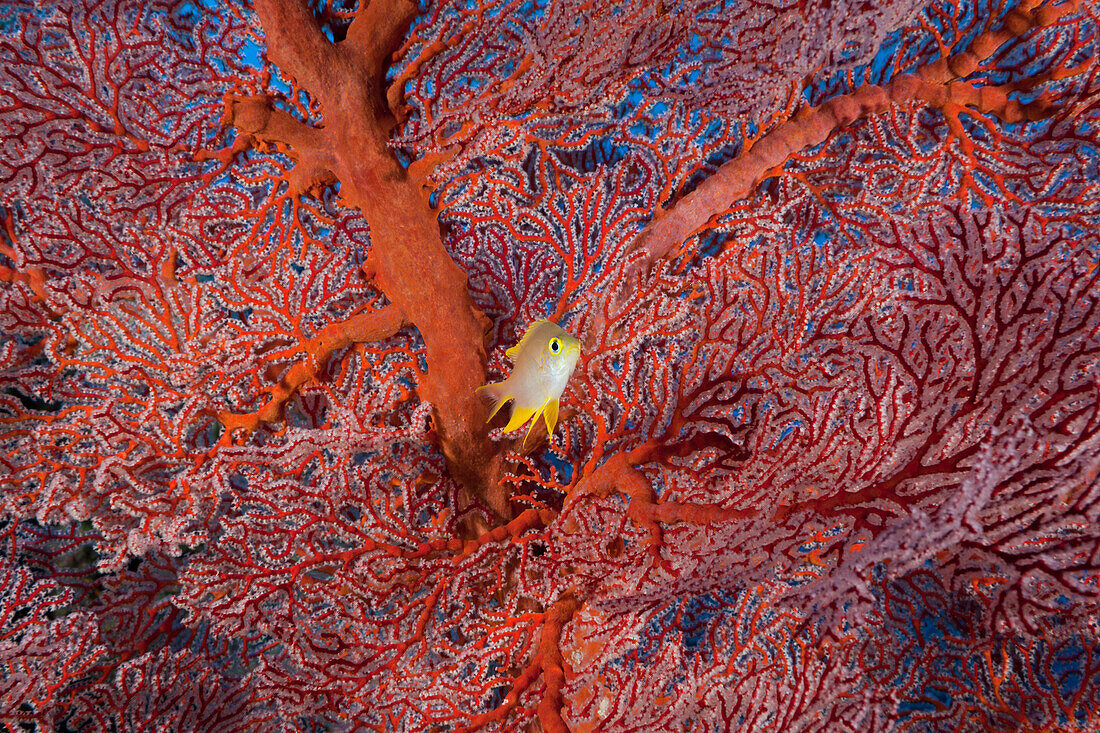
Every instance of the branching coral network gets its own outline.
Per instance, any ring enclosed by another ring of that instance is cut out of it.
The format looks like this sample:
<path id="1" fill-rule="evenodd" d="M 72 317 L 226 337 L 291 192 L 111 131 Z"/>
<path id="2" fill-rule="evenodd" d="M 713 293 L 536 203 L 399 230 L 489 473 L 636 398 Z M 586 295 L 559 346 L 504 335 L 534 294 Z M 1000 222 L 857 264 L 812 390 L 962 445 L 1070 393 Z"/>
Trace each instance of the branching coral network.
<path id="1" fill-rule="evenodd" d="M 61 0 L 0 9 L 0 329 L 0 500 L 3 506 L 0 723 L 44 730 L 254 730 L 262 724 L 302 730 L 513 731 L 1088 730 L 1100 721 L 1096 613 L 1100 590 L 1100 90 L 1100 11 L 1093 2 L 585 2 L 370 2 Z M 584 345 L 553 437 L 538 423 L 529 442 L 501 432 L 475 390 L 508 370 L 503 351 L 540 317 L 561 323 Z"/>

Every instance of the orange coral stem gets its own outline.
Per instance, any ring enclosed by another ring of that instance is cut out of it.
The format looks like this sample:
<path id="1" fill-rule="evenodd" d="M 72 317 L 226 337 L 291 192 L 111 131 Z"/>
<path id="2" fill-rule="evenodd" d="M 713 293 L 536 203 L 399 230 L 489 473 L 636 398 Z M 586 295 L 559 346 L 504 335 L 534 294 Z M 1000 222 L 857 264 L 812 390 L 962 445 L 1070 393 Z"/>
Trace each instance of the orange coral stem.
<path id="1" fill-rule="evenodd" d="M 226 429 L 221 441 L 228 442 L 236 430 L 254 431 L 265 423 L 275 422 L 281 419 L 285 405 L 298 389 L 312 380 L 320 373 L 335 353 L 355 343 L 373 342 L 394 334 L 405 324 L 405 318 L 396 306 L 388 306 L 381 309 L 360 313 L 341 322 L 329 325 L 302 345 L 306 356 L 294 364 L 272 390 L 270 399 L 258 410 L 247 413 L 219 412 L 216 417 Z"/>
<path id="2" fill-rule="evenodd" d="M 976 91 L 968 84 L 949 84 L 954 80 L 973 73 L 983 59 L 991 55 L 1007 41 L 1033 28 L 1048 25 L 1074 10 L 1076 3 L 1038 7 L 1039 0 L 1027 0 L 1006 16 L 1001 28 L 978 35 L 972 45 L 972 50 L 941 59 L 919 69 L 912 75 L 903 75 L 884 86 L 866 85 L 849 94 L 838 96 L 815 107 L 804 108 L 766 133 L 734 159 L 724 164 L 693 191 L 657 214 L 635 240 L 634 249 L 646 252 L 645 265 L 674 253 L 679 245 L 734 202 L 746 196 L 763 180 L 773 175 L 789 156 L 801 150 L 823 143 L 836 131 L 859 119 L 884 110 L 892 103 L 902 103 L 919 99 L 939 108 L 954 100 L 994 114 L 1004 114 L 1009 122 L 1032 117 L 1042 106 L 1027 108 L 1002 98 L 1003 90 Z"/>

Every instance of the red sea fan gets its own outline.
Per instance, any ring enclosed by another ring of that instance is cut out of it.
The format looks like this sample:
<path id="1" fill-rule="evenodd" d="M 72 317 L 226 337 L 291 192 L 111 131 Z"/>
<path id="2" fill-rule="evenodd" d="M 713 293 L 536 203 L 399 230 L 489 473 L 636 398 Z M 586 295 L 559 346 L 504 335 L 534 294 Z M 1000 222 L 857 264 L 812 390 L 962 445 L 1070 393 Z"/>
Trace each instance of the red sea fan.
<path id="1" fill-rule="evenodd" d="M 1096 607 L 1100 593 L 1100 104 L 1100 9 L 1092 2 L 608 2 L 210 1 L 62 0 L 0 8 L 0 584 L 0 724 L 31 730 L 673 731 L 1088 730 L 1100 720 Z M 473 390 L 509 369 L 504 351 L 538 318 L 554 319 L 584 344 L 553 438 L 503 434 Z"/>

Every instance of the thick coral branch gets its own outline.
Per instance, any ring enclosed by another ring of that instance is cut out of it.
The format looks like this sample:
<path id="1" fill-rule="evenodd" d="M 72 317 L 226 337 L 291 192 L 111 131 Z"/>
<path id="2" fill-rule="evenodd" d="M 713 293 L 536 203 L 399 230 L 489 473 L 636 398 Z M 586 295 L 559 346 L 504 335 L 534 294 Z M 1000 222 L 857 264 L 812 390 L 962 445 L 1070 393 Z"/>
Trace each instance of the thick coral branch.
<path id="1" fill-rule="evenodd" d="M 361 56 L 364 64 L 380 70 L 385 68 L 385 63 L 400 45 L 409 23 L 416 14 L 417 4 L 408 0 L 370 0 L 369 4 L 357 14 L 348 31 L 346 38 L 347 45 Z"/>
<path id="2" fill-rule="evenodd" d="M 242 97 L 228 94 L 225 99 L 226 110 L 223 120 L 224 124 L 230 124 L 285 153 L 299 155 L 306 151 L 317 151 L 324 150 L 328 144 L 323 130 L 304 124 L 288 113 L 273 107 L 270 98 L 263 96 Z"/>
<path id="3" fill-rule="evenodd" d="M 580 607 L 580 603 L 574 597 L 566 596 L 557 601 L 548 612 L 543 627 L 536 659 L 540 664 L 545 682 L 545 690 L 537 710 L 540 722 L 547 733 L 568 733 L 568 728 L 560 715 L 564 703 L 562 691 L 565 681 L 565 674 L 560 646 L 563 629 Z"/>
<path id="4" fill-rule="evenodd" d="M 233 125 L 246 134 L 249 139 L 288 155 L 296 163 L 287 176 L 292 195 L 300 195 L 318 190 L 335 182 L 334 160 L 329 150 L 329 142 L 324 130 L 302 123 L 287 112 L 273 108 L 270 98 L 263 96 L 240 97 L 228 94 L 225 99 L 226 108 L 222 123 Z M 236 143 L 231 150 L 239 149 Z"/>
<path id="5" fill-rule="evenodd" d="M 34 294 L 33 298 L 34 302 L 44 303 L 47 298 L 45 288 L 46 274 L 41 268 L 29 268 L 24 271 L 9 267 L 0 265 L 0 282 L 21 283 L 27 284 Z"/>
<path id="6" fill-rule="evenodd" d="M 460 538 L 435 540 L 428 542 L 420 543 L 416 549 L 410 552 L 395 550 L 391 553 L 406 558 L 417 558 L 426 556 L 436 552 L 447 551 L 456 553 L 452 559 L 456 564 L 486 545 L 508 541 L 518 541 L 525 532 L 534 528 L 549 525 L 557 516 L 556 512 L 548 509 L 539 509 L 529 508 L 518 515 L 510 522 L 497 526 L 473 539 L 465 540 Z"/>
<path id="7" fill-rule="evenodd" d="M 325 35 L 307 4 L 293 0 L 255 0 L 255 9 L 263 27 L 269 60 L 291 75 L 321 101 L 338 77 L 334 72 L 335 48 Z"/>
<path id="8" fill-rule="evenodd" d="M 443 247 L 438 224 L 420 184 L 396 161 L 387 144 L 391 119 L 380 85 L 401 19 L 409 17 L 409 4 L 387 0 L 370 5 L 356 24 L 347 47 L 331 45 L 321 34 L 305 3 L 298 0 L 258 0 L 256 7 L 267 36 L 270 58 L 299 79 L 320 104 L 325 121 L 325 143 L 332 158 L 331 170 L 342 185 L 341 194 L 347 203 L 360 209 L 370 226 L 371 248 L 366 267 L 384 293 L 423 337 L 428 369 L 419 389 L 421 398 L 434 404 L 436 433 L 453 476 L 502 517 L 512 516 L 505 490 L 499 486 L 499 461 L 484 423 L 486 409 L 474 392 L 485 380 L 484 336 L 492 325 L 468 295 L 466 276 Z M 268 114 L 264 124 L 282 124 L 281 116 Z"/>
<path id="9" fill-rule="evenodd" d="M 46 271 L 39 267 L 11 267 L 0 265 L 0 281 L 14 284 L 25 283 L 33 293 L 33 302 L 46 303 L 48 295 L 45 287 L 48 277 Z M 3 221 L 3 230 L 8 242 L 14 244 L 16 240 L 15 225 L 10 211 Z M 12 261 L 13 265 L 18 265 L 19 256 L 12 245 L 0 243 L 0 254 Z"/>
<path id="10" fill-rule="evenodd" d="M 836 97 L 814 107 L 805 107 L 761 137 L 738 156 L 723 165 L 693 191 L 659 213 L 640 234 L 632 249 L 644 251 L 643 262 L 647 264 L 675 253 L 680 244 L 737 200 L 745 197 L 764 179 L 773 175 L 789 156 L 801 150 L 823 143 L 835 132 L 861 118 L 883 111 L 890 105 L 920 99 L 934 106 L 946 107 L 948 115 L 957 115 L 958 105 L 965 105 L 1000 116 L 1010 122 L 1032 117 L 1040 107 L 1023 108 L 1017 103 L 1003 98 L 1004 90 L 998 88 L 984 92 L 954 81 L 975 71 L 983 59 L 988 57 L 1007 41 L 1033 28 L 1048 25 L 1073 10 L 1075 2 L 1037 8 L 1038 0 L 1028 0 L 1007 15 L 1000 29 L 980 34 L 972 44 L 972 50 L 939 60 L 917 70 L 915 75 L 901 75 L 885 86 L 866 85 L 849 94 Z"/>
<path id="11" fill-rule="evenodd" d="M 616 493 L 628 498 L 627 516 L 648 533 L 648 552 L 655 561 L 660 561 L 660 553 L 663 542 L 663 534 L 659 523 L 707 525 L 746 519 L 759 513 L 759 509 L 724 507 L 716 503 L 662 501 L 656 496 L 651 483 L 637 467 L 649 461 L 659 459 L 668 449 L 654 442 L 648 442 L 630 451 L 616 454 L 577 483 L 569 493 L 567 507 L 576 505 L 577 500 L 587 497 L 601 498 Z"/>
<path id="12" fill-rule="evenodd" d="M 563 701 L 562 689 L 565 682 L 565 674 L 560 645 L 564 627 L 581 607 L 581 603 L 571 595 L 565 595 L 553 604 L 543 616 L 543 621 L 537 653 L 523 672 L 513 680 L 512 687 L 502 704 L 493 710 L 475 717 L 465 731 L 472 733 L 493 722 L 503 720 L 518 704 L 520 695 L 541 675 L 545 683 L 545 689 L 537 709 L 539 720 L 546 733 L 568 733 L 569 729 L 561 716 Z"/>

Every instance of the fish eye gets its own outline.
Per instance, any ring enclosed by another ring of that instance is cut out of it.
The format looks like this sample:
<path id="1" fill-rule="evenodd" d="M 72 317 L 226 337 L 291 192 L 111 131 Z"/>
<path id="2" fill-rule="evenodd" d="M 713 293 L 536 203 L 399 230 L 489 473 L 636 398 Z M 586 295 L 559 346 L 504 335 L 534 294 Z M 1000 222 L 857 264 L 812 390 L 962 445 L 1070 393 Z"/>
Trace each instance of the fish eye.
<path id="1" fill-rule="evenodd" d="M 554 338 L 550 340 L 549 346 L 551 353 L 556 354 L 561 350 L 561 342 L 558 338 Z"/>

